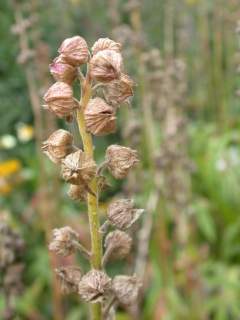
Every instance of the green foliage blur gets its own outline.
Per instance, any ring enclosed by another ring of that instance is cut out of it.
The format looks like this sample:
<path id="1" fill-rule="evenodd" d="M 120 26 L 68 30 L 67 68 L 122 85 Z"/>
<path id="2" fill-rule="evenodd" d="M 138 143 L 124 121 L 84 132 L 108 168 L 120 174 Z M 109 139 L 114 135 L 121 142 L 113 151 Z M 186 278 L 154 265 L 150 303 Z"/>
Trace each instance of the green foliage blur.
<path id="1" fill-rule="evenodd" d="M 174 56 L 182 59 L 186 62 L 188 83 L 187 96 L 183 111 L 188 118 L 187 131 L 189 137 L 188 154 L 195 166 L 191 177 L 193 200 L 192 206 L 197 227 L 194 237 L 194 244 L 189 244 L 185 254 L 193 263 L 193 269 L 184 269 L 179 272 L 174 269 L 165 284 L 159 260 L 158 214 L 154 214 L 154 227 L 150 242 L 148 271 L 149 275 L 142 305 L 141 320 L 179 320 L 183 319 L 196 320 L 240 320 L 240 220 L 239 216 L 240 204 L 240 122 L 239 97 L 235 94 L 240 87 L 240 78 L 236 70 L 240 62 L 240 43 L 235 31 L 240 14 L 240 5 L 238 0 L 143 0 L 141 9 L 144 33 L 149 46 L 160 49 L 164 57 L 166 53 L 166 29 L 171 23 Z M 18 64 L 19 46 L 18 36 L 12 32 L 12 27 L 15 23 L 15 13 L 14 1 L 0 1 L 0 36 L 1 40 L 0 53 L 0 215 L 24 238 L 25 246 L 22 261 L 25 266 L 23 277 L 24 290 L 15 300 L 16 315 L 11 319 L 18 320 L 58 319 L 53 313 L 52 275 L 48 252 L 46 234 L 46 222 L 37 212 L 40 168 L 35 136 L 34 119 L 23 64 Z M 41 39 L 49 48 L 50 59 L 54 59 L 58 47 L 62 40 L 76 34 L 83 36 L 91 46 L 98 37 L 111 37 L 111 18 L 108 8 L 112 0 L 44 0 L 18 1 L 22 5 L 33 5 L 37 19 L 37 29 Z M 58 178 L 58 201 L 55 217 L 48 217 L 48 205 L 44 216 L 52 223 L 51 228 L 68 224 L 76 226 L 83 239 L 87 244 L 89 239 L 86 212 L 86 207 L 70 201 L 66 194 L 66 185 Z M 65 320 L 87 319 L 87 307 L 75 296 L 64 296 L 61 301 Z M 118 120 L 118 133 L 105 138 L 96 139 L 96 153 L 99 164 L 103 159 L 106 147 L 112 143 L 125 143 L 121 130 L 126 123 L 123 111 Z M 104 214 L 106 204 L 111 197 L 120 193 L 125 185 L 110 178 L 111 188 L 102 199 L 101 214 Z M 194 287 L 180 289 L 191 271 L 192 281 L 203 283 L 201 295 L 195 295 Z M 143 191 L 134 196 L 143 207 L 148 196 L 148 183 Z M 45 163 L 47 173 L 51 176 L 54 172 L 59 175 L 56 168 L 47 159 Z M 138 82 L 133 60 L 127 61 L 131 77 Z M 122 307 L 117 314 L 117 320 L 132 319 Z M 0 317 L 6 306 L 3 291 L 0 286 Z M 114 274 L 115 270 L 125 270 L 122 262 L 110 266 L 110 273 Z M 84 271 L 88 267 L 81 258 L 72 258 L 71 263 L 80 262 Z M 161 150 L 161 127 L 157 124 L 158 143 Z M 122 21 L 129 25 L 129 17 L 123 9 Z M 134 110 L 138 110 L 139 95 L 133 99 Z M 118 3 L 119 8 L 123 7 L 128 1 L 122 0 Z M 199 250 L 206 247 L 207 257 Z M 198 264 L 198 272 L 194 274 L 194 264 Z M 71 130 L 76 131 L 76 126 L 70 125 Z M 179 252 L 174 248 L 176 260 Z M 172 7 L 168 16 L 168 6 Z M 169 223 L 169 231 L 174 226 Z"/>

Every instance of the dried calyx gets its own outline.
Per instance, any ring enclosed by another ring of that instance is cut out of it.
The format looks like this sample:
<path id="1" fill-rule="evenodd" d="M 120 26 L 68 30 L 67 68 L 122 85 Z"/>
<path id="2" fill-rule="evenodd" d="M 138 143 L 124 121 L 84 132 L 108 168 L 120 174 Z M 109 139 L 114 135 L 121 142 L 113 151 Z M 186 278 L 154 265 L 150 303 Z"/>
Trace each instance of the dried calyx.
<path id="1" fill-rule="evenodd" d="M 53 61 L 49 66 L 50 72 L 56 81 L 65 82 L 71 85 L 76 78 L 77 76 L 77 71 L 76 67 L 73 66 L 65 61 L 62 55 L 61 55 L 57 57 L 53 60 Z"/>
<path id="2" fill-rule="evenodd" d="M 83 276 L 78 286 L 78 292 L 82 298 L 84 300 L 92 303 L 101 302 L 105 296 L 106 298 L 109 293 L 110 293 L 111 287 L 111 280 L 107 275 L 105 272 L 98 270 L 93 269 Z"/>
<path id="3" fill-rule="evenodd" d="M 79 150 L 75 152 L 68 155 L 62 162 L 62 173 L 63 179 L 72 184 L 79 185 L 83 184 L 86 186 L 92 179 L 95 176 L 96 172 L 96 165 L 93 159 L 81 150 Z"/>
<path id="4" fill-rule="evenodd" d="M 129 199 L 122 199 L 114 201 L 109 205 L 109 206 L 107 210 L 107 216 L 109 223 L 119 229 L 126 229 L 132 226 L 133 223 L 136 222 L 141 215 L 144 211 L 143 209 L 135 209 L 134 206 L 133 201 Z"/>
<path id="5" fill-rule="evenodd" d="M 78 242 L 78 235 L 71 227 L 67 226 L 62 228 L 53 230 L 53 239 L 49 246 L 49 250 L 53 251 L 57 254 L 63 256 L 67 256 L 75 252 L 76 251 L 76 247 L 75 243 Z"/>
<path id="6" fill-rule="evenodd" d="M 85 119 L 87 130 L 94 135 L 99 136 L 107 135 L 116 131 L 116 121 L 115 112 L 114 108 L 110 105 L 109 105 L 101 98 L 97 97 L 95 98 L 90 100 L 84 112 Z"/>
<path id="7" fill-rule="evenodd" d="M 73 136 L 68 131 L 61 129 L 59 129 L 50 135 L 50 136 L 47 140 L 43 142 L 42 150 L 50 159 L 52 161 L 55 163 L 59 163 L 63 159 L 70 153 L 72 152 L 73 148 Z"/>
<path id="8" fill-rule="evenodd" d="M 136 165 L 139 162 L 138 155 L 137 151 L 127 147 L 125 147 L 118 145 L 112 145 L 107 148 L 106 155 L 106 160 L 107 166 L 109 170 L 116 179 L 122 179 L 126 177 L 132 167 Z"/>
<path id="9" fill-rule="evenodd" d="M 124 305 L 131 305 L 135 303 L 136 303 L 139 294 L 139 290 L 142 286 L 140 282 L 136 276 L 132 276 L 121 275 L 117 276 L 113 279 L 112 284 L 113 291 L 119 302 Z"/>
<path id="10" fill-rule="evenodd" d="M 92 54 L 94 55 L 98 53 L 100 51 L 107 50 L 111 50 L 116 52 L 119 53 L 121 52 L 121 48 L 122 48 L 121 44 L 114 41 L 108 38 L 99 38 L 94 44 L 92 47 Z"/>

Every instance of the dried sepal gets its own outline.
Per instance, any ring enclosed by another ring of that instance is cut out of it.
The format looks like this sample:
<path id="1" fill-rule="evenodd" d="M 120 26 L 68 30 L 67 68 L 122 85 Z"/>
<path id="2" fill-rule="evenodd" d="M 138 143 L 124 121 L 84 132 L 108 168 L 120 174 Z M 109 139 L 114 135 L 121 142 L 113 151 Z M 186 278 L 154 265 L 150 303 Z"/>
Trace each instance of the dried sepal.
<path id="1" fill-rule="evenodd" d="M 131 305 L 135 303 L 136 303 L 137 299 L 138 299 L 139 291 L 142 285 L 138 278 L 134 275 L 135 276 L 130 276 L 120 275 L 113 278 L 112 285 L 113 291 L 119 302 L 124 305 Z"/>
<path id="2" fill-rule="evenodd" d="M 99 51 L 108 50 L 112 50 L 119 53 L 120 52 L 121 52 L 122 45 L 121 44 L 114 41 L 108 38 L 99 38 L 94 44 L 92 48 L 92 54 L 94 55 L 98 53 Z"/>
<path id="3" fill-rule="evenodd" d="M 136 150 L 118 145 L 111 145 L 107 148 L 106 155 L 106 160 L 107 166 L 112 175 L 117 179 L 122 179 L 126 177 L 131 168 L 139 162 L 138 155 L 137 151 Z"/>
<path id="4" fill-rule="evenodd" d="M 53 239 L 49 245 L 49 250 L 54 252 L 59 255 L 63 256 L 67 256 L 75 252 L 76 248 L 75 243 L 76 240 L 78 243 L 78 235 L 71 227 L 67 226 L 62 228 L 56 229 L 54 229 L 52 233 L 53 235 Z"/>
<path id="5" fill-rule="evenodd" d="M 111 289 L 111 280 L 107 275 L 105 272 L 98 270 L 93 269 L 84 275 L 79 283 L 78 290 L 78 292 L 84 301 L 92 303 L 101 302 L 109 293 Z"/>
<path id="6" fill-rule="evenodd" d="M 105 240 L 104 245 L 106 249 L 103 259 L 103 265 L 106 265 L 107 260 L 110 259 L 122 259 L 128 255 L 131 249 L 132 243 L 132 239 L 126 232 L 118 230 L 114 230 L 116 231 L 111 232 L 106 236 Z"/>
<path id="7" fill-rule="evenodd" d="M 133 96 L 133 91 L 134 81 L 127 75 L 122 73 L 119 79 L 111 82 L 104 88 L 104 95 L 108 103 L 109 103 L 115 106 L 122 103 L 130 101 L 129 100 L 129 98 Z"/>
<path id="8" fill-rule="evenodd" d="M 109 206 L 107 210 L 107 214 L 108 220 L 112 225 L 119 229 L 126 229 L 132 226 L 133 223 L 135 223 L 144 211 L 143 209 L 135 209 L 134 206 L 133 201 L 129 199 L 120 199 L 112 202 Z"/>
<path id="9" fill-rule="evenodd" d="M 65 61 L 74 66 L 78 66 L 87 62 L 89 57 L 89 52 L 87 43 L 84 38 L 83 38 L 79 36 L 73 36 L 75 37 L 68 38 L 63 41 L 58 51 L 61 54 Z"/>
<path id="10" fill-rule="evenodd" d="M 73 146 L 73 138 L 72 134 L 65 130 L 61 129 L 59 129 L 52 133 L 47 140 L 43 142 L 42 149 L 43 151 L 50 159 L 52 161 L 55 163 L 58 163 L 70 153 L 72 152 Z"/>
<path id="11" fill-rule="evenodd" d="M 46 103 L 46 108 L 57 115 L 58 117 L 62 118 L 67 117 L 72 115 L 73 110 L 77 108 L 78 106 L 73 97 L 73 92 L 72 87 L 68 84 L 64 82 L 56 82 L 50 87 L 46 93 L 43 98 Z"/>
<path id="12" fill-rule="evenodd" d="M 99 136 L 100 136 L 115 132 L 116 128 L 116 121 L 115 112 L 112 106 L 108 105 L 102 98 L 98 97 L 95 98 L 90 100 L 87 106 L 84 111 L 84 114 L 86 126 L 88 131 L 94 135 Z"/>
<path id="13" fill-rule="evenodd" d="M 49 66 L 49 68 L 50 72 L 56 81 L 58 81 L 65 82 L 71 85 L 75 79 L 77 75 L 77 70 L 76 68 L 65 61 L 62 55 L 56 57 L 53 61 Z"/>
<path id="14" fill-rule="evenodd" d="M 84 184 L 76 185 L 71 184 L 68 191 L 68 196 L 73 200 L 85 201 L 87 197 L 87 192 L 86 188 Z"/>
<path id="15" fill-rule="evenodd" d="M 82 275 L 81 269 L 79 267 L 75 266 L 68 266 L 66 267 L 62 267 L 58 268 L 55 270 L 58 278 L 60 280 L 60 284 L 61 290 L 64 294 L 77 293 L 78 291 L 78 285 L 81 279 Z"/>
<path id="16" fill-rule="evenodd" d="M 102 50 L 104 51 L 100 51 L 91 58 L 90 63 L 90 74 L 91 78 L 97 81 L 105 83 L 111 82 L 111 81 L 119 78 L 122 70 L 122 58 L 121 54 L 116 52 L 112 50 Z"/>
<path id="17" fill-rule="evenodd" d="M 86 186 L 92 179 L 95 175 L 96 173 L 96 164 L 93 159 L 81 150 L 72 153 L 67 156 L 62 162 L 62 173 L 63 179 L 72 184 L 78 185 L 83 184 Z"/>

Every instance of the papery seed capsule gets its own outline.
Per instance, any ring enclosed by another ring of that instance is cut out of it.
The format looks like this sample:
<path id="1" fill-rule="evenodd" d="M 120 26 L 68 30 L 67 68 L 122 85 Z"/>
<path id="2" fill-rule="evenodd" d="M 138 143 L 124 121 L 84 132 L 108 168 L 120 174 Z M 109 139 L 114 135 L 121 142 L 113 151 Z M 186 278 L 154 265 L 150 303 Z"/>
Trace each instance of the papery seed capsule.
<path id="1" fill-rule="evenodd" d="M 108 103 L 112 104 L 113 105 L 117 105 L 122 103 L 128 101 L 129 98 L 133 96 L 133 89 L 134 83 L 132 79 L 127 75 L 123 74 L 121 74 L 120 78 L 117 80 L 110 82 L 104 89 L 105 97 Z"/>
<path id="2" fill-rule="evenodd" d="M 66 62 L 62 56 L 61 55 L 57 57 L 52 61 L 54 62 L 49 65 L 50 72 L 56 81 L 65 82 L 71 85 L 75 79 L 77 75 L 77 69 L 73 66 L 67 63 Z"/>
<path id="3" fill-rule="evenodd" d="M 53 239 L 49 245 L 49 250 L 54 252 L 59 255 L 63 256 L 67 256 L 75 252 L 75 248 L 74 241 L 78 241 L 78 235 L 71 227 L 67 226 L 62 228 L 56 229 L 53 230 Z"/>
<path id="4" fill-rule="evenodd" d="M 133 202 L 132 200 L 128 199 L 121 199 L 119 200 L 113 201 L 109 206 L 107 212 L 107 216 L 110 223 L 114 226 L 120 229 L 126 229 L 130 227 L 140 216 L 144 211 L 143 209 L 134 209 Z"/>
<path id="5" fill-rule="evenodd" d="M 63 179 L 72 184 L 74 184 L 78 185 L 83 184 L 87 185 L 92 179 L 95 176 L 96 172 L 96 164 L 93 159 L 81 150 L 79 150 L 75 152 L 68 155 L 62 162 L 62 173 Z"/>
<path id="6" fill-rule="evenodd" d="M 60 47 L 58 51 L 61 54 L 65 61 L 74 66 L 78 66 L 87 62 L 89 57 L 88 45 L 87 44 L 84 38 L 83 38 L 79 36 L 73 36 L 75 37 L 68 38 L 64 40 Z"/>
<path id="7" fill-rule="evenodd" d="M 118 145 L 110 145 L 107 149 L 106 154 L 106 158 L 107 166 L 109 170 L 116 179 L 122 179 L 126 177 L 131 168 L 139 162 L 137 151 L 127 147 L 125 147 Z"/>
<path id="8" fill-rule="evenodd" d="M 106 249 L 104 256 L 105 258 L 104 260 L 109 258 L 114 259 L 121 259 L 127 256 L 129 253 L 131 249 L 132 244 L 132 240 L 130 236 L 125 232 L 118 230 L 114 230 L 116 231 L 111 232 L 106 236 L 104 245 Z"/>
<path id="9" fill-rule="evenodd" d="M 122 58 L 121 54 L 116 52 L 112 50 L 103 50 L 94 55 L 90 61 L 90 74 L 91 78 L 95 80 L 100 82 L 107 83 L 111 81 L 119 78 L 121 73 L 122 67 Z"/>
<path id="10" fill-rule="evenodd" d="M 68 192 L 68 196 L 73 200 L 85 201 L 87 197 L 87 191 L 85 185 L 75 185 L 71 184 Z"/>
<path id="11" fill-rule="evenodd" d="M 52 133 L 49 138 L 45 141 L 43 143 L 42 149 L 45 154 L 50 158 L 50 160 L 54 162 L 54 163 L 58 163 L 70 153 L 72 152 L 73 146 L 73 138 L 72 134 L 65 130 L 61 129 L 59 129 Z"/>
<path id="12" fill-rule="evenodd" d="M 115 295 L 121 304 L 126 305 L 130 305 L 135 304 L 138 298 L 139 290 L 142 286 L 141 283 L 136 276 L 132 276 L 118 275 L 120 276 L 116 276 L 113 280 L 113 284 L 112 285 Z"/>
<path id="13" fill-rule="evenodd" d="M 84 109 L 84 114 L 87 130 L 93 134 L 93 135 L 100 136 L 115 132 L 116 128 L 116 121 L 115 112 L 112 106 L 108 105 L 102 98 L 97 97 L 95 98 L 90 100 L 85 110 Z"/>
<path id="14" fill-rule="evenodd" d="M 71 116 L 74 109 L 76 109 L 78 106 L 73 97 L 73 91 L 71 87 L 71 86 L 66 83 L 62 82 L 57 82 L 51 86 L 48 90 L 44 96 L 44 100 L 47 104 L 47 108 L 61 118 Z"/>
<path id="15" fill-rule="evenodd" d="M 107 296 L 111 289 L 111 280 L 107 275 L 105 272 L 93 269 L 83 276 L 79 284 L 78 288 L 78 292 L 84 301 L 94 303 L 98 302 L 101 302 L 105 296 Z"/>
<path id="16" fill-rule="evenodd" d="M 96 54 L 100 51 L 105 50 L 112 50 L 119 53 L 120 52 L 121 52 L 122 45 L 121 44 L 114 41 L 108 38 L 99 38 L 94 44 L 92 48 L 92 52 L 94 56 Z"/>
<path id="17" fill-rule="evenodd" d="M 56 274 L 60 281 L 61 290 L 64 294 L 77 293 L 78 291 L 78 286 L 81 279 L 82 273 L 80 268 L 76 266 L 69 266 L 65 267 L 61 267 L 56 269 Z"/>

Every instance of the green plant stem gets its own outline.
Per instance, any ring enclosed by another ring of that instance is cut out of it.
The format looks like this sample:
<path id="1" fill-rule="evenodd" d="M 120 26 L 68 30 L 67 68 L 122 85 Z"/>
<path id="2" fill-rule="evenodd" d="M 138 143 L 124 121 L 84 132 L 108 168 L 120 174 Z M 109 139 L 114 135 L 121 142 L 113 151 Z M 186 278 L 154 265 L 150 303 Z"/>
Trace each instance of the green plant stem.
<path id="1" fill-rule="evenodd" d="M 88 214 L 90 230 L 91 238 L 91 267 L 94 269 L 101 269 L 102 253 L 102 242 L 101 235 L 99 231 L 100 227 L 100 223 L 98 213 L 98 192 L 97 181 L 96 177 L 92 179 L 89 185 L 90 188 L 96 196 L 89 193 L 87 198 Z M 91 134 L 87 132 L 85 123 L 84 114 L 84 110 L 89 101 L 91 97 L 91 83 L 87 75 L 82 88 L 82 94 L 80 102 L 80 107 L 77 112 L 77 120 L 79 129 L 82 139 L 84 151 L 85 153 L 94 159 L 94 147 Z M 97 303 L 91 305 L 92 316 L 92 320 L 102 320 L 101 304 Z"/>

